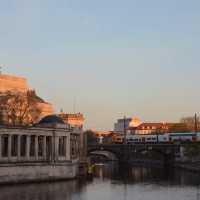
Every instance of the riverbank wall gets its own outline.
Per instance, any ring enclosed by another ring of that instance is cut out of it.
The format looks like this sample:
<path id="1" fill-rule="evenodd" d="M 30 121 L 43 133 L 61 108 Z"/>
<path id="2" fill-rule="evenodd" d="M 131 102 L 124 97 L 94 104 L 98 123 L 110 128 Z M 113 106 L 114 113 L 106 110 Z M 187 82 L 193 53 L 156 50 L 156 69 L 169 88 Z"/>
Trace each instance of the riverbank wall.
<path id="1" fill-rule="evenodd" d="M 77 177 L 78 175 L 78 163 L 69 162 L 65 162 L 63 163 L 53 163 L 49 164 L 45 163 L 33 163 L 5 164 L 1 164 L 0 167 L 0 184 L 13 184 L 18 183 L 37 182 L 50 181 L 63 180 L 72 179 Z"/>

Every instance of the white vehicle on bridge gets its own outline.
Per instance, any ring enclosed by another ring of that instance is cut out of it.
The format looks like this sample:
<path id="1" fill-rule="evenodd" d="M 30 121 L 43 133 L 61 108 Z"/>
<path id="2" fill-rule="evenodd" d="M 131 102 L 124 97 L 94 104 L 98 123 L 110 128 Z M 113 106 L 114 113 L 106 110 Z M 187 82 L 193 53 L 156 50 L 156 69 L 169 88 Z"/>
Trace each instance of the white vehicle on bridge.
<path id="1" fill-rule="evenodd" d="M 139 134 L 135 135 L 127 135 L 126 138 L 126 143 L 128 144 L 147 143 L 157 143 L 157 142 L 161 143 L 165 143 L 182 142 L 191 142 L 200 141 L 200 133 L 167 133 L 163 134 L 147 134 L 143 135 Z M 122 135 L 120 135 L 116 137 L 113 143 L 118 144 L 123 144 L 124 142 L 124 136 Z"/>
<path id="2" fill-rule="evenodd" d="M 152 134 L 148 134 L 146 135 L 131 135 L 127 136 L 127 142 L 128 144 L 139 143 L 149 143 L 164 142 L 169 142 L 169 135 L 166 134 L 162 135 Z"/>
<path id="3" fill-rule="evenodd" d="M 200 141 L 200 139 L 199 141 L 200 137 L 196 136 L 199 134 L 193 133 L 169 133 L 169 141 L 172 142 L 191 142 Z"/>

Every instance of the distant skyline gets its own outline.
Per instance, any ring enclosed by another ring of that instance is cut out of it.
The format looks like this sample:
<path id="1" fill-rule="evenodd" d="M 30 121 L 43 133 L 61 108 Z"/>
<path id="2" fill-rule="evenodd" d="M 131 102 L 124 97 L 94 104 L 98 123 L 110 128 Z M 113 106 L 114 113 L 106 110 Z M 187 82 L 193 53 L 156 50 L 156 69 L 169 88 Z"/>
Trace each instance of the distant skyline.
<path id="1" fill-rule="evenodd" d="M 158 0 L 126 0 L 122 1 L 112 0 L 91 1 L 87 0 L 10 0 L 6 1 L 0 0 L 0 65 L 4 66 L 4 73 L 26 77 L 31 88 L 35 88 L 39 96 L 52 103 L 58 113 L 62 107 L 65 112 L 73 112 L 74 99 L 76 99 L 76 111 L 84 114 L 86 119 L 86 127 L 101 130 L 112 129 L 115 121 L 124 116 L 137 116 L 143 121 L 177 121 L 184 116 L 191 116 L 196 112 L 200 112 L 200 94 L 199 90 L 200 62 L 199 54 L 200 50 L 200 0 L 170 0 L 166 1 Z"/>

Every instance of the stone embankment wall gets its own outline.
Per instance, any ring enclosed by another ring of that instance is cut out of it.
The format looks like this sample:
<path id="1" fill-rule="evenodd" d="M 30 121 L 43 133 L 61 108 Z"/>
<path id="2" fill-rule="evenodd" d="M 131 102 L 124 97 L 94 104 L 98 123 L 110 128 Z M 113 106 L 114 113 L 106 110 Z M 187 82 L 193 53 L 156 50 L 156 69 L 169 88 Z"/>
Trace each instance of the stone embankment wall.
<path id="1" fill-rule="evenodd" d="M 9 164 L 5 165 L 1 164 L 0 167 L 0 184 L 13 183 L 37 182 L 58 180 L 71 179 L 76 178 L 78 175 L 78 164 L 76 163 L 72 163 L 68 162 L 70 163 L 52 164 L 46 164 L 40 163 L 32 164 Z"/>

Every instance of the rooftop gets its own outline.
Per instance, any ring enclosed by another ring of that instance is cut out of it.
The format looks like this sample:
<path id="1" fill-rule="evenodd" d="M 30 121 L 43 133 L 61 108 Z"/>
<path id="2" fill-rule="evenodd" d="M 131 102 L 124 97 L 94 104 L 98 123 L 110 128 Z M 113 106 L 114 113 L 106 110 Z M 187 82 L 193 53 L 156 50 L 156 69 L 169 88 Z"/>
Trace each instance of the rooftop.
<path id="1" fill-rule="evenodd" d="M 38 125 L 45 124 L 65 124 L 63 120 L 59 117 L 56 115 L 49 115 L 40 120 L 40 123 L 39 121 Z"/>

